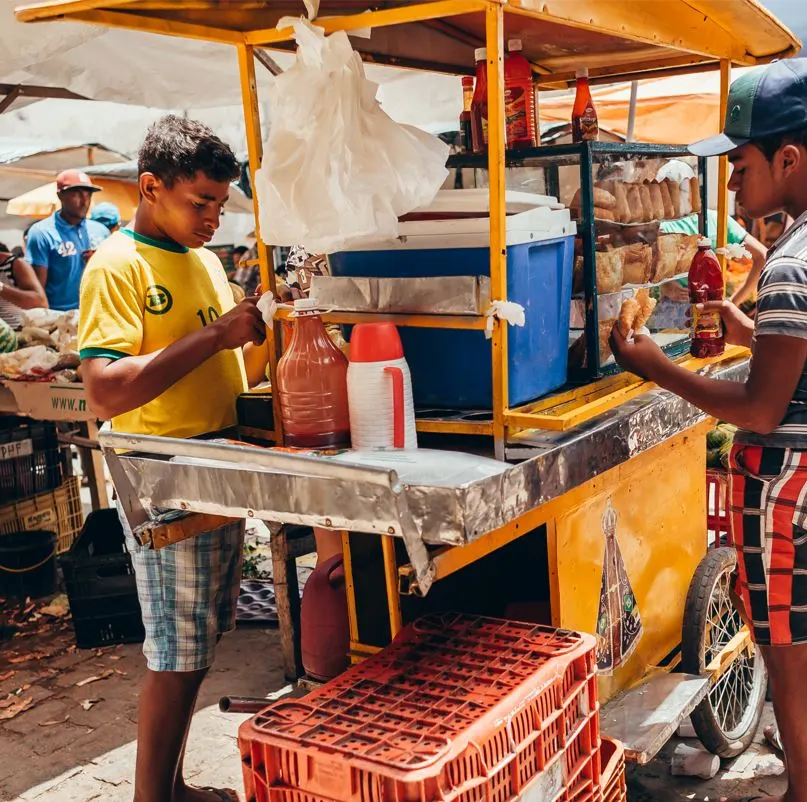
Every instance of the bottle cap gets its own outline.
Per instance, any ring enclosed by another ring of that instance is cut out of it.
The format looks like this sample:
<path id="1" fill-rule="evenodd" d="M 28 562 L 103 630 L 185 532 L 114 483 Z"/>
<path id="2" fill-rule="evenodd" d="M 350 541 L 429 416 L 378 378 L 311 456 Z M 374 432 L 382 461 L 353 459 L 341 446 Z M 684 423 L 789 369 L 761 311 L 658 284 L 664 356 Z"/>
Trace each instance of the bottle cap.
<path id="1" fill-rule="evenodd" d="M 588 76 L 588 68 L 580 68 L 576 70 L 576 78 L 587 78 Z"/>
<path id="2" fill-rule="evenodd" d="M 462 86 L 465 88 L 473 87 L 474 80 L 473 76 L 462 76 Z"/>
<path id="3" fill-rule="evenodd" d="M 521 51 L 523 47 L 521 39 L 510 39 L 508 42 L 508 52 L 517 52 Z"/>
<path id="4" fill-rule="evenodd" d="M 487 48 L 477 48 L 474 52 L 474 57 L 476 62 L 482 61 L 487 59 Z"/>
<path id="5" fill-rule="evenodd" d="M 358 363 L 394 361 L 404 357 L 403 348 L 397 328 L 394 324 L 386 322 L 379 323 L 364 323 L 355 325 L 352 330 L 349 347 L 350 362 Z"/>
<path id="6" fill-rule="evenodd" d="M 711 248 L 712 246 L 711 240 L 707 237 L 700 237 L 697 244 L 699 248 Z"/>

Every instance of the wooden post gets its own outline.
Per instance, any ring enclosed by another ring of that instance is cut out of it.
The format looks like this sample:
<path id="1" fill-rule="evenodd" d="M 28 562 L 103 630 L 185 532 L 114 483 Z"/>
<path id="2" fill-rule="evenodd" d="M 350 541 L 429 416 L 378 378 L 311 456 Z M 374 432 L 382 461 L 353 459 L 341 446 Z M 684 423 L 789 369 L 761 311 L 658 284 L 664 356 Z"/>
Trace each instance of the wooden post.
<path id="1" fill-rule="evenodd" d="M 110 505 L 106 479 L 104 460 L 99 449 L 80 446 L 78 447 L 83 473 L 87 477 L 91 498 L 92 510 L 107 509 Z M 80 424 L 81 435 L 87 439 L 97 443 L 98 431 L 97 421 L 87 421 Z"/>
<path id="2" fill-rule="evenodd" d="M 728 162 L 727 155 L 719 156 L 718 170 L 717 223 L 716 241 L 718 249 L 724 249 L 727 243 L 728 221 Z M 720 96 L 719 111 L 721 126 L 726 118 L 730 81 L 731 63 L 726 59 L 720 61 Z M 725 254 L 719 253 L 718 258 L 723 270 L 725 283 L 727 265 L 728 261 Z"/>
<path id="3" fill-rule="evenodd" d="M 272 254 L 270 248 L 264 244 L 260 236 L 259 207 L 255 182 L 255 175 L 261 164 L 263 153 L 260 118 L 255 71 L 254 48 L 250 45 L 237 45 L 244 115 L 249 158 L 249 164 L 255 220 L 255 230 L 260 271 L 261 284 L 264 291 L 271 290 L 277 297 L 277 289 Z M 280 323 L 276 321 L 272 327 L 267 327 L 267 336 L 274 422 L 275 439 L 279 443 L 283 443 L 283 433 L 277 384 L 277 363 L 282 353 L 282 339 Z"/>

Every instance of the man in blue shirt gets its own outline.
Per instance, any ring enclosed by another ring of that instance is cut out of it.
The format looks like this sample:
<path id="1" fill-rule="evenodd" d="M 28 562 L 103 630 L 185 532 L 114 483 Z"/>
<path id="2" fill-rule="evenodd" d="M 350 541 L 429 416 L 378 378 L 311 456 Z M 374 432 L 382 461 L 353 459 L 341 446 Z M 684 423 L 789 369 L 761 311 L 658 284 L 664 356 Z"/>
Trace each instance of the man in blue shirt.
<path id="1" fill-rule="evenodd" d="M 77 309 L 79 304 L 79 288 L 85 265 L 99 244 L 109 236 L 109 230 L 101 223 L 86 219 L 90 208 L 92 194 L 100 190 L 85 173 L 75 170 L 66 170 L 57 176 L 56 183 L 61 209 L 49 217 L 33 225 L 28 232 L 26 259 L 33 267 L 46 293 L 50 308 L 56 310 L 66 310 Z"/>

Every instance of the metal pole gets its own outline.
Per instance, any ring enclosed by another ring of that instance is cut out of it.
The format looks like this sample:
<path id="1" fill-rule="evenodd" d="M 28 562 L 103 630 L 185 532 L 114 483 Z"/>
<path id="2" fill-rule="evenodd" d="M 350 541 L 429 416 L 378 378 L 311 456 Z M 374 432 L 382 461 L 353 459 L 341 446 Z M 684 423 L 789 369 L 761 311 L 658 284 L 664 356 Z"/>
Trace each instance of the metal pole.
<path id="1" fill-rule="evenodd" d="M 627 142 L 634 142 L 634 133 L 639 82 L 635 80 L 631 82 L 629 109 L 626 137 Z"/>

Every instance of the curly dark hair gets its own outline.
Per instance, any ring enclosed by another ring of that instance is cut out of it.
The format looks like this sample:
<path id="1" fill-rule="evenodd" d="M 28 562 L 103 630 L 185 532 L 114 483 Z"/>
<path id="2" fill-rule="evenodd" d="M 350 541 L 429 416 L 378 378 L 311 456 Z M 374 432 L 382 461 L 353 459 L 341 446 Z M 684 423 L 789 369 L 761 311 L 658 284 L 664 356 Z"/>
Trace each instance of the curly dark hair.
<path id="1" fill-rule="evenodd" d="M 166 115 L 150 126 L 138 155 L 138 175 L 147 172 L 154 174 L 170 189 L 178 179 L 191 179 L 200 171 L 213 181 L 234 181 L 240 176 L 240 166 L 231 148 L 225 143 L 209 128 L 200 122 L 173 115 Z"/>
<path id="2" fill-rule="evenodd" d="M 762 151 L 768 161 L 772 162 L 775 155 L 783 146 L 790 144 L 803 147 L 807 151 L 807 128 L 753 139 L 752 144 Z"/>

